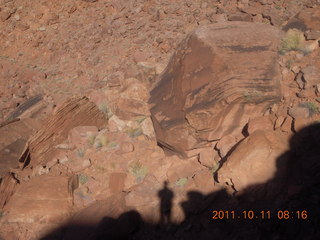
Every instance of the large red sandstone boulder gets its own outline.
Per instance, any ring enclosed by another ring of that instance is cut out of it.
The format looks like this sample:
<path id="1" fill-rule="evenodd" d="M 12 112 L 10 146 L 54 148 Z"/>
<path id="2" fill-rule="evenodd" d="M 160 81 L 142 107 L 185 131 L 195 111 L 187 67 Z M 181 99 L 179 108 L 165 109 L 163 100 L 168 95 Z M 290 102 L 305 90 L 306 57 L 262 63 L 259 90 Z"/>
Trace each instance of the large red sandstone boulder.
<path id="1" fill-rule="evenodd" d="M 280 31 L 274 27 L 259 23 L 229 22 L 200 27 L 188 36 L 179 46 L 174 54 L 156 87 L 151 92 L 150 104 L 153 104 L 151 112 L 158 142 L 170 150 L 185 155 L 185 151 L 193 149 L 211 141 L 217 140 L 228 134 L 240 134 L 249 117 L 260 116 L 267 106 L 281 99 L 279 83 L 281 77 L 277 63 L 280 38 Z"/>

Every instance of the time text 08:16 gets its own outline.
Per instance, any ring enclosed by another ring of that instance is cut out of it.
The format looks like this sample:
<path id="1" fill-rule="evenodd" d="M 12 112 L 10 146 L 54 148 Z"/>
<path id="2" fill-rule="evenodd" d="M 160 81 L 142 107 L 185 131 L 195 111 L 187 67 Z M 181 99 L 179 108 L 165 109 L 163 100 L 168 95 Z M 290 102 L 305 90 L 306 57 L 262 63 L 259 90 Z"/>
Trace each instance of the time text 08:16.
<path id="1" fill-rule="evenodd" d="M 294 211 L 284 210 L 279 210 L 272 214 L 271 211 L 255 211 L 251 210 L 238 212 L 234 211 L 229 211 L 215 210 L 211 212 L 213 213 L 212 218 L 213 220 L 240 219 L 261 219 L 259 220 L 268 219 L 272 219 L 274 218 L 287 220 L 290 219 L 299 219 L 306 220 L 308 217 L 308 212 L 305 210 Z"/>

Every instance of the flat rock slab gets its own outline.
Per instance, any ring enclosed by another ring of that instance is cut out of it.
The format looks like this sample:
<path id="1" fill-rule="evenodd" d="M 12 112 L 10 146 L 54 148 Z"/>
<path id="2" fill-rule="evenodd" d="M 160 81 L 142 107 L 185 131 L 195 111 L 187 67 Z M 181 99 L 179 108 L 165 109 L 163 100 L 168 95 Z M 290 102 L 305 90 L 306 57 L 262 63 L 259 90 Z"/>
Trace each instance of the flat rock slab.
<path id="1" fill-rule="evenodd" d="M 71 209 L 72 199 L 68 189 L 68 178 L 64 177 L 56 177 L 43 175 L 43 176 L 36 177 L 18 186 L 16 191 L 6 206 L 6 211 L 9 211 L 7 222 L 18 223 L 23 223 L 58 222 L 68 216 Z"/>
<path id="2" fill-rule="evenodd" d="M 181 43 L 171 59 L 158 84 L 151 92 L 151 97 L 149 101 L 152 105 L 151 112 L 158 142 L 167 148 L 183 155 L 185 151 L 198 147 L 204 142 L 219 139 L 223 136 L 235 132 L 240 132 L 250 116 L 261 114 L 264 108 L 272 103 L 279 101 L 281 97 L 279 84 L 281 77 L 277 61 L 280 38 L 280 30 L 272 26 L 259 23 L 233 22 L 226 22 L 200 27 L 193 32 Z"/>

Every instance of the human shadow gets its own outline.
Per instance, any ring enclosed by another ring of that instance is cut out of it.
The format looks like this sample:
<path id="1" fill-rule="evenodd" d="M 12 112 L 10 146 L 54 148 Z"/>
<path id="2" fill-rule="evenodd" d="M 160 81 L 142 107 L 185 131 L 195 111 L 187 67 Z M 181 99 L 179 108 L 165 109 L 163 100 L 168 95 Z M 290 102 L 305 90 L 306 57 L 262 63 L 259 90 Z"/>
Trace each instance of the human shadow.
<path id="1" fill-rule="evenodd" d="M 164 187 L 158 194 L 160 205 L 160 223 L 165 226 L 171 225 L 169 232 L 157 227 L 157 223 L 150 222 L 143 220 L 138 212 L 134 211 L 124 213 L 117 219 L 105 217 L 97 224 L 92 226 L 74 225 L 67 224 L 40 239 L 52 240 L 61 239 L 65 240 L 78 239 L 98 240 L 103 239 L 230 239 L 234 240 L 249 239 L 275 240 L 298 239 L 314 240 L 320 238 L 320 124 L 314 124 L 304 128 L 292 136 L 290 140 L 290 149 L 277 158 L 277 170 L 275 176 L 268 182 L 247 187 L 246 189 L 234 195 L 229 194 L 226 190 L 222 190 L 208 194 L 203 194 L 197 191 L 188 192 L 186 201 L 180 203 L 185 215 L 184 221 L 178 225 L 171 222 L 173 191 L 168 188 L 168 183 L 164 182 Z M 85 229 L 86 234 L 78 234 L 81 229 Z"/>
<path id="2" fill-rule="evenodd" d="M 159 221 L 160 226 L 161 226 L 172 223 L 170 222 L 171 218 L 172 202 L 174 195 L 172 191 L 168 188 L 168 181 L 166 181 L 165 180 L 163 189 L 158 192 L 158 196 L 160 200 L 160 223 Z"/>

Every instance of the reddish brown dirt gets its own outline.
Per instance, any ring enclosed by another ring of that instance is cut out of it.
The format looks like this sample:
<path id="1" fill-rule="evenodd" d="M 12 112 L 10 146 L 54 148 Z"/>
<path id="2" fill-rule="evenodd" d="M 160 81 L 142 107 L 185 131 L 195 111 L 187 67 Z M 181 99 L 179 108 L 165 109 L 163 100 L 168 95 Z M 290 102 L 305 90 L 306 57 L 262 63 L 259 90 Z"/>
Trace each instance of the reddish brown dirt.
<path id="1" fill-rule="evenodd" d="M 320 120 L 320 86 L 318 82 L 320 61 L 319 56 L 319 31 L 311 32 L 300 29 L 307 39 L 310 50 L 298 51 L 291 49 L 280 56 L 282 98 L 279 104 L 270 107 L 270 114 L 246 120 L 240 135 L 225 135 L 196 149 L 184 152 L 186 159 L 165 153 L 157 144 L 148 106 L 150 91 L 161 79 L 161 75 L 180 42 L 197 27 L 219 22 L 237 21 L 258 22 L 282 29 L 288 22 L 299 27 L 318 28 L 317 18 L 309 17 L 308 11 L 320 5 L 320 0 L 216 0 L 100 0 L 56 1 L 0 0 L 0 158 L 0 163 L 11 173 L 0 175 L 0 208 L 0 239 L 11 240 L 60 239 L 306 239 L 319 239 L 319 169 L 319 125 L 307 126 Z M 228 221 L 224 218 L 212 221 L 213 209 L 239 213 L 250 209 L 257 213 L 270 210 L 273 215 L 269 221 Z M 95 103 L 88 106 L 65 108 L 67 99 L 81 99 L 85 96 Z M 282 221 L 275 214 L 279 209 L 292 211 L 293 221 Z M 297 216 L 304 210 L 308 210 L 308 221 L 300 221 Z M 20 165 L 28 166 L 21 171 L 18 160 L 21 152 L 27 153 Z M 297 18 L 311 24 L 305 27 L 296 23 Z M 89 112 L 94 112 L 98 117 L 92 120 Z M 108 128 L 103 125 L 104 118 L 108 119 Z M 250 174 L 254 166 L 258 175 Z M 40 158 L 45 149 L 50 153 Z M 70 120 L 69 114 L 80 119 Z M 254 165 L 258 158 L 263 159 Z"/>
<path id="2" fill-rule="evenodd" d="M 121 1 L 117 0 L 81 1 L 52 1 L 42 0 L 36 4 L 23 0 L 8 1 L 1 0 L 0 41 L 0 98 L 1 102 L 0 113 L 0 120 L 6 119 L 17 105 L 21 104 L 24 100 L 38 94 L 48 96 L 48 102 L 55 103 L 65 98 L 78 94 L 84 94 L 90 90 L 104 87 L 112 74 L 121 71 L 126 77 L 137 76 L 137 62 L 146 61 L 154 65 L 165 66 L 178 43 L 191 31 L 197 26 L 226 20 L 234 15 L 241 13 L 240 9 L 252 14 L 250 18 L 254 21 L 261 21 L 266 23 L 275 22 L 274 25 L 280 25 L 302 9 L 311 5 L 316 1 L 305 0 L 301 1 L 192 1 L 181 0 L 177 1 L 145 1 L 141 0 Z"/>

